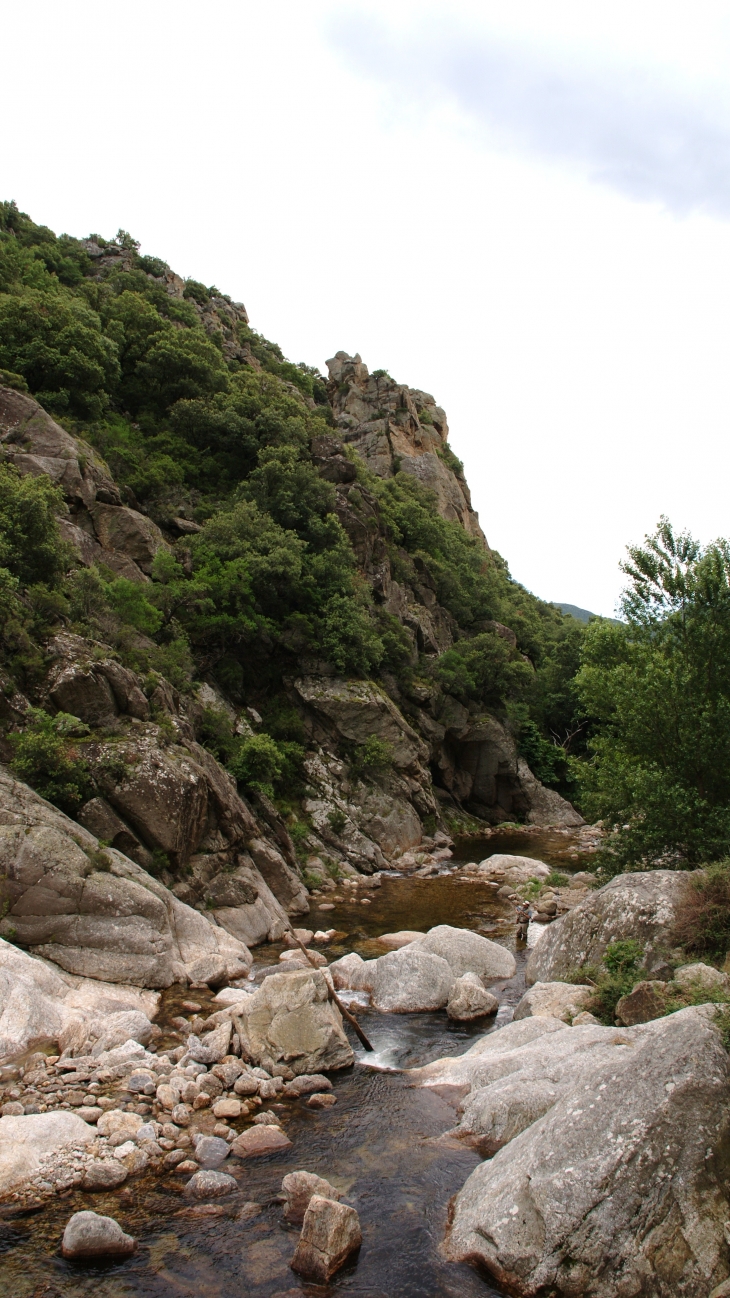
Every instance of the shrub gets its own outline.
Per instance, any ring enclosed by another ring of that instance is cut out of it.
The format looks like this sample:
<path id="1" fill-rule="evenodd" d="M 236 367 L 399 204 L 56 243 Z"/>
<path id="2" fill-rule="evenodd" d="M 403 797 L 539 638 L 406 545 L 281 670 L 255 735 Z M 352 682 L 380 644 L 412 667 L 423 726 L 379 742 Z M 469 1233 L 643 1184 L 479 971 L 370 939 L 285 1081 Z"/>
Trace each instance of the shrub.
<path id="1" fill-rule="evenodd" d="M 13 466 L 0 465 L 0 567 L 7 569 L 24 588 L 38 582 L 55 585 L 69 563 L 70 554 L 67 547 L 61 543 L 56 516 L 65 510 L 61 489 L 53 486 L 47 477 L 20 476 Z"/>
<path id="2" fill-rule="evenodd" d="M 692 879 L 675 924 L 674 937 L 677 942 L 690 952 L 719 960 L 723 959 L 730 948 L 730 858 L 708 866 L 697 878 Z"/>
<path id="3" fill-rule="evenodd" d="M 281 778 L 284 768 L 284 758 L 275 740 L 264 732 L 245 739 L 234 757 L 229 761 L 228 768 L 241 783 L 270 797 L 274 796 L 274 785 Z"/>
<path id="4" fill-rule="evenodd" d="M 347 823 L 347 818 L 341 809 L 338 808 L 328 814 L 327 818 L 333 833 L 339 837 L 342 833 Z"/>
<path id="5" fill-rule="evenodd" d="M 566 982 L 577 983 L 591 982 L 595 988 L 594 995 L 586 1008 L 596 1015 L 605 1025 L 611 1025 L 615 1022 L 616 1006 L 620 999 L 631 992 L 636 983 L 641 981 L 642 974 L 638 967 L 643 954 L 642 944 L 634 939 L 615 941 L 607 946 L 601 970 L 591 966 L 583 966 L 570 972 L 566 977 Z"/>
<path id="6" fill-rule="evenodd" d="M 29 712 L 29 725 L 22 733 L 10 735 L 10 741 L 15 752 L 10 766 L 18 778 L 29 784 L 43 797 L 68 813 L 72 813 L 93 794 L 93 788 L 88 766 L 68 739 L 64 737 L 64 727 L 75 729 L 80 725 L 78 719 L 62 712 L 53 718 L 41 708 L 31 708 Z"/>
<path id="7" fill-rule="evenodd" d="M 393 756 L 392 747 L 389 742 L 371 734 L 364 744 L 357 746 L 350 759 L 350 771 L 354 778 L 361 778 L 369 774 L 382 773 L 389 769 L 392 764 Z"/>

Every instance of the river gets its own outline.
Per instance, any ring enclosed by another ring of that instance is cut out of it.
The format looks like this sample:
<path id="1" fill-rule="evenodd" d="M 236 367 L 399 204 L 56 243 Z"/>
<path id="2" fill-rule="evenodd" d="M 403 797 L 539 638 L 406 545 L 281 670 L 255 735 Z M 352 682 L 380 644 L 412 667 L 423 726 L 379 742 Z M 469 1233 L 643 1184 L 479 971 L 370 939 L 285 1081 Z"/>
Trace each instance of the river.
<path id="1" fill-rule="evenodd" d="M 72 1190 L 29 1216 L 0 1220 L 0 1295 L 4 1298 L 279 1298 L 354 1296 L 358 1298 L 487 1298 L 500 1292 L 469 1266 L 446 1263 L 439 1255 L 449 1201 L 481 1159 L 474 1151 L 437 1140 L 455 1121 L 454 1111 L 432 1092 L 412 1089 L 398 1069 L 416 1066 L 442 1056 L 463 1053 L 473 1039 L 507 1021 L 524 988 L 525 948 L 515 941 L 512 907 L 484 885 L 448 871 L 450 865 L 505 851 L 541 859 L 565 871 L 590 867 L 576 834 L 512 829 L 457 843 L 452 860 L 436 878 L 384 877 L 382 886 L 370 894 L 371 905 L 345 898 L 324 914 L 314 909 L 309 921 L 337 930 L 337 941 L 326 950 L 330 960 L 353 949 L 367 958 L 383 952 L 372 940 L 381 933 L 402 928 L 425 930 L 440 922 L 475 929 L 515 951 L 519 969 L 512 980 L 496 985 L 502 1001 L 496 1023 L 451 1024 L 444 1013 L 384 1015 L 363 1007 L 356 1010 L 376 1052 L 368 1057 L 353 1037 L 357 1063 L 332 1077 L 338 1102 L 332 1110 L 312 1111 L 301 1101 L 288 1102 L 279 1116 L 294 1147 L 284 1153 L 240 1164 L 239 1191 L 235 1206 L 209 1218 L 191 1216 L 182 1197 L 182 1178 L 149 1176 L 130 1181 L 120 1193 L 91 1195 Z M 360 1215 L 364 1242 L 358 1258 L 325 1287 L 303 1283 L 289 1268 L 298 1233 L 283 1221 L 281 1203 L 276 1200 L 285 1173 L 302 1168 L 328 1178 Z M 139 1241 L 135 1256 L 117 1263 L 78 1265 L 63 1261 L 58 1250 L 64 1225 L 73 1212 L 86 1208 L 114 1216 Z M 179 1010 L 184 991 L 165 992 L 159 1020 L 163 1028 Z M 257 965 L 273 962 L 281 948 L 268 946 L 255 951 Z M 244 1199 L 261 1207 L 237 1218 Z M 213 994 L 195 992 L 195 1000 L 209 1004 Z"/>

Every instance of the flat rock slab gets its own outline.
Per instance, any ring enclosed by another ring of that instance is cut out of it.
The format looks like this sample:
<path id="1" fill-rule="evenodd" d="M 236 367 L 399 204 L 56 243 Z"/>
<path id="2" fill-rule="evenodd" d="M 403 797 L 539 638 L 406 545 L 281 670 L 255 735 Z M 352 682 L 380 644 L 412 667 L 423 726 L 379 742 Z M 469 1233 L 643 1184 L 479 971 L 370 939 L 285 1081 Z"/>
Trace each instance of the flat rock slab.
<path id="1" fill-rule="evenodd" d="M 232 1142 L 231 1152 L 242 1159 L 275 1153 L 292 1147 L 292 1142 L 278 1126 L 270 1125 L 257 1125 L 243 1132 Z"/>

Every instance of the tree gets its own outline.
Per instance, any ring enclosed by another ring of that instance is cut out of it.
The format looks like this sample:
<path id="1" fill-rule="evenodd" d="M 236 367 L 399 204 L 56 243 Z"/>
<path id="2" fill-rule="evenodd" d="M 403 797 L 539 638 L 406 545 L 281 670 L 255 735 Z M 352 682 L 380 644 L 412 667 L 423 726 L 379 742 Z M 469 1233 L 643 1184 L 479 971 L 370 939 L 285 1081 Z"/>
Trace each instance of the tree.
<path id="1" fill-rule="evenodd" d="M 687 866 L 726 855 L 730 849 L 730 545 L 721 539 L 703 549 L 689 534 L 676 535 L 665 518 L 644 546 L 629 548 L 629 560 L 621 567 L 630 580 L 623 597 L 624 625 L 595 621 L 585 633 L 582 665 L 575 682 L 584 707 L 595 719 L 595 736 L 590 742 L 593 756 L 584 773 L 588 813 L 601 816 L 613 830 L 604 858 L 604 868 L 613 871 L 665 865 Z"/>
<path id="2" fill-rule="evenodd" d="M 65 291 L 46 292 L 29 289 L 18 295 L 0 295 L 0 366 L 23 376 L 31 390 L 41 403 L 56 412 L 67 412 L 93 418 L 99 417 L 108 405 L 110 392 L 119 377 L 119 365 L 115 343 L 103 335 L 98 315 Z"/>
<path id="3" fill-rule="evenodd" d="M 21 477 L 15 468 L 9 465 L 0 465 L 0 568 L 6 569 L 24 587 L 41 582 L 54 585 L 69 564 L 68 548 L 60 542 L 56 515 L 65 509 L 61 490 L 53 486 L 47 477 Z"/>

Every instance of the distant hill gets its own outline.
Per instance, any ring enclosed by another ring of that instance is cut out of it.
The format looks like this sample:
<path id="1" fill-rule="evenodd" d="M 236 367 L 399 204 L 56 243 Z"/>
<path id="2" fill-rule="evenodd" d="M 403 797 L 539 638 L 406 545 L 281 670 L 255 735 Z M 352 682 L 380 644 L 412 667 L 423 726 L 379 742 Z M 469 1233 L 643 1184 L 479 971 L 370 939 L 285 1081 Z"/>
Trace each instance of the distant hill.
<path id="1" fill-rule="evenodd" d="M 563 614 L 569 615 L 582 622 L 587 623 L 594 617 L 599 616 L 587 610 L 568 603 L 553 602 L 554 606 L 558 608 Z M 619 625 L 620 620 L 613 618 L 605 619 Z"/>

